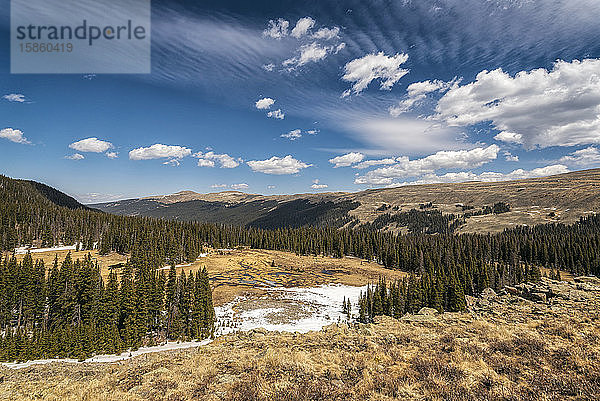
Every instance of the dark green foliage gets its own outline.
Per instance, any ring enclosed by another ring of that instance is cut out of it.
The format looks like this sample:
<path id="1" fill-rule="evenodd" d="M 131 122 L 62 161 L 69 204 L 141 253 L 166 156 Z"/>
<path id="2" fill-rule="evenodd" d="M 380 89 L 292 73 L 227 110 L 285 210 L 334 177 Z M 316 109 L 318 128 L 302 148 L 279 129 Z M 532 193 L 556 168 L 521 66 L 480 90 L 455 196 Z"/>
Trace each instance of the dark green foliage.
<path id="1" fill-rule="evenodd" d="M 300 199 L 283 203 L 278 206 L 267 214 L 254 220 L 247 225 L 253 227 L 267 229 L 272 229 L 285 227 L 290 228 L 294 228 L 306 226 L 318 226 L 340 227 L 352 220 L 352 218 L 348 216 L 347 212 L 354 209 L 359 206 L 359 203 L 350 201 L 334 202 L 333 201 L 313 203 L 305 199 Z"/>
<path id="2" fill-rule="evenodd" d="M 379 230 L 393 223 L 401 227 L 407 227 L 410 233 L 424 233 L 429 234 L 440 233 L 449 234 L 453 232 L 465 222 L 453 214 L 444 214 L 437 210 L 430 210 L 422 211 L 432 207 L 430 203 L 425 205 L 421 205 L 421 210 L 411 209 L 410 211 L 393 214 L 388 213 L 378 216 L 372 223 L 363 225 L 364 228 L 369 229 Z"/>
<path id="3" fill-rule="evenodd" d="M 111 271 L 106 285 L 102 280 L 97 262 L 93 261 L 89 254 L 82 260 L 72 261 L 69 253 L 60 265 L 57 259 L 46 276 L 43 261 L 34 262 L 28 253 L 19 264 L 14 256 L 4 258 L 0 263 L 0 328 L 4 335 L 0 337 L 0 361 L 16 361 L 62 357 L 85 359 L 95 354 L 119 353 L 126 349 L 153 344 L 159 341 L 201 339 L 212 335 L 214 324 L 214 313 L 211 290 L 205 270 L 186 276 L 183 272 L 178 278 L 172 269 L 169 288 L 170 298 L 165 301 L 165 287 L 167 283 L 163 272 L 141 264 L 130 262 L 124 266 L 120 281 L 116 272 Z M 167 306 L 174 308 L 172 313 L 167 313 Z"/>

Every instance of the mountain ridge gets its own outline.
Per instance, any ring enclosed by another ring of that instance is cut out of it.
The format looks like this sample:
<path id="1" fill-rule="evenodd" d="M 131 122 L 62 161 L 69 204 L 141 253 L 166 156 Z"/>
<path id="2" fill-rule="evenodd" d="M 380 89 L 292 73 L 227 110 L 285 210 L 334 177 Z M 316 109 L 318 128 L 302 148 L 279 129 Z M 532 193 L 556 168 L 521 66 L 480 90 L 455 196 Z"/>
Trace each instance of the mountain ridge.
<path id="1" fill-rule="evenodd" d="M 323 219 L 325 215 L 334 216 L 335 224 L 359 224 L 370 223 L 385 213 L 398 213 L 420 208 L 422 204 L 431 203 L 434 208 L 445 214 L 464 214 L 464 207 L 477 210 L 500 202 L 509 203 L 514 211 L 503 216 L 470 217 L 463 231 L 491 231 L 500 230 L 515 224 L 537 224 L 554 221 L 573 222 L 590 211 L 600 211 L 600 169 L 590 169 L 551 176 L 507 181 L 451 183 L 410 185 L 394 188 L 370 189 L 358 192 L 337 192 L 272 195 L 249 194 L 241 191 L 226 191 L 203 194 L 188 190 L 169 195 L 155 196 L 88 205 L 106 212 L 123 215 L 137 215 L 170 219 L 203 221 L 217 223 L 253 225 L 258 221 L 263 222 L 270 228 L 282 228 L 283 224 L 276 224 L 275 220 L 290 221 L 289 214 L 307 215 L 309 210 L 321 212 L 312 219 L 304 219 L 306 225 L 324 224 Z M 494 229 L 494 221 L 506 219 Z M 391 224 L 387 229 L 399 229 Z M 544 214 L 538 210 L 549 209 Z M 549 218 L 550 213 L 554 213 L 555 217 Z"/>

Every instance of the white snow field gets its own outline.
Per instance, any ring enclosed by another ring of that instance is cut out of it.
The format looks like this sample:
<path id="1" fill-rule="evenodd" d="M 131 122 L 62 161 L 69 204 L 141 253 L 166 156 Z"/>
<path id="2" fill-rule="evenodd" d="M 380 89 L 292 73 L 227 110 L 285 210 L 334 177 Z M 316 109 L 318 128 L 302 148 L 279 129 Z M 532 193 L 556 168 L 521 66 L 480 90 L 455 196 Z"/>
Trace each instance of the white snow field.
<path id="1" fill-rule="evenodd" d="M 357 313 L 356 306 L 361 291 L 366 291 L 366 287 L 355 287 L 336 284 L 329 284 L 310 288 L 266 288 L 267 294 L 262 296 L 240 297 L 229 303 L 215 309 L 217 317 L 217 336 L 235 331 L 246 331 L 262 327 L 270 331 L 281 331 L 305 333 L 309 331 L 318 331 L 324 326 L 329 324 L 348 320 L 342 311 L 343 298 L 350 299 L 353 307 L 353 314 Z"/>
<path id="2" fill-rule="evenodd" d="M 73 250 L 77 250 L 77 244 L 73 244 L 75 245 L 61 246 L 45 248 L 39 248 L 27 247 L 27 246 L 15 248 L 15 254 L 20 255 L 26 254 L 27 252 L 34 253 L 38 253 L 58 251 Z M 98 243 L 94 242 L 93 246 L 95 250 Z M 83 243 L 79 243 L 80 249 L 83 247 Z"/>
<path id="3" fill-rule="evenodd" d="M 325 325 L 347 320 L 342 311 L 343 298 L 350 299 L 353 307 L 353 314 L 357 313 L 356 306 L 361 291 L 365 291 L 367 287 L 355 287 L 336 284 L 329 284 L 310 288 L 286 288 L 280 287 L 266 289 L 267 293 L 261 296 L 253 296 L 237 297 L 234 301 L 219 307 L 214 307 L 217 318 L 215 337 L 237 331 L 246 331 L 258 328 L 264 328 L 270 331 L 281 331 L 305 333 L 311 331 L 318 331 Z M 24 368 L 38 364 L 45 364 L 54 362 L 89 363 L 115 362 L 128 359 L 142 354 L 203 346 L 210 343 L 211 339 L 201 341 L 183 342 L 171 342 L 161 345 L 149 347 L 143 347 L 135 351 L 126 351 L 118 355 L 98 355 L 82 361 L 74 359 L 56 359 L 34 360 L 21 363 L 1 363 L 5 367 L 17 369 Z"/>

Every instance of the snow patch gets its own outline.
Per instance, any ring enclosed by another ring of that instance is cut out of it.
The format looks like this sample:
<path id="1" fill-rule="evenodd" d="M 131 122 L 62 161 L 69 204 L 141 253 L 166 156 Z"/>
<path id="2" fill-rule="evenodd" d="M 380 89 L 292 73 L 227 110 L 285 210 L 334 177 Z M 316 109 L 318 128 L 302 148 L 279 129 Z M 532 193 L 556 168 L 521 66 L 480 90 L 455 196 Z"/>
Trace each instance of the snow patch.
<path id="1" fill-rule="evenodd" d="M 143 354 L 173 350 L 197 347 L 209 344 L 213 340 L 209 339 L 200 341 L 182 342 L 168 342 L 165 344 L 156 346 L 139 348 L 138 350 L 132 351 L 126 351 L 118 355 L 97 355 L 82 361 L 75 359 L 63 358 L 65 359 L 53 359 L 35 360 L 24 362 L 2 363 L 2 366 L 14 369 L 19 369 L 41 364 L 46 364 L 56 362 L 79 363 L 98 363 L 115 362 L 129 359 Z"/>
<path id="2" fill-rule="evenodd" d="M 328 284 L 310 288 L 302 288 L 298 287 L 288 288 L 266 288 L 267 295 L 260 297 L 253 296 L 247 297 L 237 297 L 234 301 L 214 309 L 218 319 L 217 334 L 221 335 L 236 331 L 246 331 L 258 328 L 264 328 L 270 331 L 282 331 L 303 333 L 320 330 L 323 326 L 340 321 L 346 321 L 347 318 L 342 311 L 343 298 L 350 299 L 353 306 L 353 315 L 358 312 L 356 306 L 360 293 L 366 291 L 367 286 L 357 287 L 335 284 Z"/>

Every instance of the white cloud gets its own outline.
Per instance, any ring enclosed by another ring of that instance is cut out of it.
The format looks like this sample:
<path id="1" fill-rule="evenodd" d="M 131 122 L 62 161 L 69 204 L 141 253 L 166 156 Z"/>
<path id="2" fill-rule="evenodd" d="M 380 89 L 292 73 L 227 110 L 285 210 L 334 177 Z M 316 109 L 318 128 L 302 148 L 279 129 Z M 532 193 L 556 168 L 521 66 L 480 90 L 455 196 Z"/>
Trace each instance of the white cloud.
<path id="1" fill-rule="evenodd" d="M 267 174 L 281 175 L 288 174 L 296 174 L 301 170 L 312 166 L 312 164 L 307 164 L 301 161 L 294 159 L 290 154 L 282 158 L 274 156 L 266 160 L 262 160 L 248 161 L 247 163 L 254 172 L 261 172 Z"/>
<path id="2" fill-rule="evenodd" d="M 315 24 L 315 20 L 310 17 L 303 17 L 298 20 L 295 26 L 292 30 L 291 32 L 291 36 L 298 38 L 308 33 L 308 32 Z"/>
<path id="3" fill-rule="evenodd" d="M 490 121 L 493 127 L 506 133 L 498 135 L 498 140 L 508 139 L 522 144 L 528 148 L 600 143 L 600 59 L 587 59 L 582 61 L 575 60 L 571 62 L 557 61 L 550 72 L 542 68 L 529 71 L 521 71 L 513 77 L 499 69 L 491 71 L 484 70 L 478 74 L 474 82 L 451 89 L 438 101 L 435 118 L 456 126 L 465 126 Z"/>
<path id="4" fill-rule="evenodd" d="M 229 185 L 225 184 L 214 184 L 210 186 L 212 187 L 210 188 L 223 190 L 224 189 L 230 188 L 234 190 L 243 190 L 249 188 L 249 185 L 245 183 L 239 183 L 237 184 L 233 184 Z"/>
<path id="5" fill-rule="evenodd" d="M 591 146 L 584 149 L 578 150 L 568 155 L 561 158 L 560 161 L 562 163 L 579 166 L 591 167 L 591 166 L 600 164 L 600 150 L 596 147 Z"/>
<path id="6" fill-rule="evenodd" d="M 115 159 L 118 158 L 118 152 L 108 152 L 107 151 L 106 156 L 111 159 Z"/>
<path id="7" fill-rule="evenodd" d="M 212 151 L 206 153 L 198 152 L 192 155 L 198 159 L 198 167 L 214 167 L 216 162 L 218 162 L 221 168 L 234 168 L 239 166 L 239 164 L 242 160 L 238 158 L 237 160 L 229 155 L 227 154 L 218 154 Z"/>
<path id="8" fill-rule="evenodd" d="M 396 117 L 411 110 L 416 105 L 420 104 L 425 98 L 426 100 L 428 94 L 434 92 L 445 92 L 451 88 L 457 86 L 460 80 L 455 78 L 451 81 L 447 82 L 439 80 L 416 82 L 407 86 L 407 95 L 405 99 L 399 102 L 400 103 L 396 106 L 389 107 L 389 111 L 392 116 Z"/>
<path id="9" fill-rule="evenodd" d="M 75 154 L 67 156 L 65 156 L 65 159 L 76 160 L 80 160 L 84 159 L 84 156 L 82 154 L 76 153 Z"/>
<path id="10" fill-rule="evenodd" d="M 389 155 L 401 153 L 406 154 L 422 154 L 435 152 L 440 149 L 453 150 L 459 150 L 475 146 L 465 143 L 465 136 L 455 127 L 449 127 L 435 122 L 403 116 L 397 118 L 387 117 L 376 117 L 359 111 L 352 113 L 344 113 L 339 115 L 339 124 L 357 140 L 370 146 L 381 154 Z"/>
<path id="11" fill-rule="evenodd" d="M 408 157 L 398 157 L 397 164 L 386 167 L 379 168 L 368 172 L 364 175 L 356 178 L 354 183 L 361 184 L 388 185 L 393 183 L 396 178 L 407 177 L 418 177 L 426 174 L 430 174 L 440 169 L 467 169 L 479 167 L 496 159 L 499 149 L 498 145 L 491 145 L 486 148 L 476 148 L 471 150 L 451 151 L 440 151 L 434 154 L 421 159 L 410 160 Z"/>
<path id="12" fill-rule="evenodd" d="M 344 92 L 343 97 L 350 95 L 351 91 L 357 94 L 363 91 L 373 80 L 380 79 L 380 90 L 390 90 L 397 81 L 410 71 L 401 67 L 408 59 L 408 55 L 401 53 L 391 56 L 386 56 L 382 51 L 377 54 L 369 54 L 363 57 L 355 59 L 347 63 L 344 68 L 345 73 L 342 78 L 345 81 L 353 83 L 352 88 Z"/>
<path id="13" fill-rule="evenodd" d="M 322 189 L 328 188 L 328 185 L 324 184 L 321 184 L 319 179 L 315 179 L 314 181 L 313 179 L 313 183 L 311 186 L 312 189 L 317 189 L 315 190 Z"/>
<path id="14" fill-rule="evenodd" d="M 517 162 L 519 161 L 519 157 L 516 155 L 512 155 L 510 152 L 506 151 L 504 153 L 505 159 L 506 161 L 513 162 Z"/>
<path id="15" fill-rule="evenodd" d="M 271 98 L 265 97 L 266 98 L 262 98 L 257 101 L 256 100 L 255 107 L 258 109 L 269 109 L 275 102 L 275 100 Z"/>
<path id="16" fill-rule="evenodd" d="M 352 164 L 361 162 L 365 158 L 364 154 L 356 152 L 350 152 L 350 153 L 340 156 L 335 157 L 329 160 L 330 164 L 334 164 L 334 168 L 351 166 Z"/>
<path id="17" fill-rule="evenodd" d="M 0 130 L 0 138 L 8 139 L 9 140 L 16 143 L 26 144 L 30 144 L 31 143 L 25 136 L 24 138 L 23 132 L 17 129 L 7 128 L 5 128 Z"/>
<path id="18" fill-rule="evenodd" d="M 340 31 L 339 27 L 328 28 L 324 27 L 316 31 L 312 36 L 314 39 L 330 40 L 338 37 Z"/>
<path id="19" fill-rule="evenodd" d="M 312 135 L 317 135 L 320 131 L 316 129 L 314 129 L 306 131 L 307 134 Z"/>
<path id="20" fill-rule="evenodd" d="M 522 135 L 517 133 L 505 131 L 503 131 L 494 136 L 495 141 L 496 140 L 502 142 L 519 144 L 523 144 L 523 139 Z"/>
<path id="21" fill-rule="evenodd" d="M 180 160 L 185 157 L 191 155 L 191 149 L 185 147 L 174 145 L 155 144 L 149 147 L 142 147 L 134 149 L 129 152 L 129 158 L 132 160 L 145 160 L 167 158 L 171 159 L 163 163 L 164 164 L 179 165 Z"/>
<path id="22" fill-rule="evenodd" d="M 263 32 L 263 36 L 270 37 L 276 39 L 280 39 L 288 35 L 288 31 L 289 25 L 289 21 L 284 19 L 280 18 L 277 20 L 270 20 L 267 28 Z"/>
<path id="23" fill-rule="evenodd" d="M 249 188 L 249 185 L 245 183 L 240 183 L 238 184 L 232 184 L 231 187 L 232 189 L 237 190 L 241 190 Z"/>
<path id="24" fill-rule="evenodd" d="M 92 137 L 75 142 L 70 144 L 69 148 L 82 152 L 102 153 L 114 147 L 112 143 L 106 141 L 100 140 L 96 137 Z"/>
<path id="25" fill-rule="evenodd" d="M 275 64 L 271 63 L 267 63 L 269 64 L 265 64 L 261 67 L 266 71 L 271 72 L 274 70 L 275 66 Z"/>
<path id="26" fill-rule="evenodd" d="M 509 173 L 488 172 L 484 172 L 480 174 L 476 174 L 471 172 L 466 172 L 448 173 L 438 176 L 434 174 L 430 174 L 426 175 L 420 179 L 415 181 L 398 183 L 392 183 L 387 187 L 396 187 L 408 185 L 416 185 L 442 183 L 453 183 L 473 181 L 491 182 L 543 177 L 553 175 L 566 173 L 570 171 L 566 166 L 558 164 L 530 170 L 517 169 Z"/>
<path id="27" fill-rule="evenodd" d="M 277 187 L 274 185 L 267 185 L 267 189 L 271 189 L 269 190 L 274 189 Z"/>
<path id="28" fill-rule="evenodd" d="M 285 113 L 282 112 L 281 109 L 276 109 L 278 110 L 271 111 L 267 113 L 267 116 L 271 118 L 284 120 L 283 119 L 285 118 Z"/>
<path id="29" fill-rule="evenodd" d="M 125 194 L 118 194 L 96 193 L 87 193 L 85 194 L 78 194 L 75 196 L 78 201 L 84 204 L 89 204 L 109 202 L 125 198 Z"/>
<path id="30" fill-rule="evenodd" d="M 286 138 L 292 141 L 293 141 L 302 137 L 301 131 L 300 129 L 296 129 L 281 135 L 281 137 Z"/>
<path id="31" fill-rule="evenodd" d="M 200 167 L 214 167 L 215 165 L 214 161 L 200 158 L 198 160 L 197 166 Z"/>
<path id="32" fill-rule="evenodd" d="M 23 103 L 26 101 L 25 95 L 12 93 L 12 94 L 3 95 L 2 98 L 10 102 L 14 102 Z"/>
<path id="33" fill-rule="evenodd" d="M 383 158 L 385 159 L 371 160 L 367 160 L 360 163 L 354 166 L 353 167 L 353 168 L 360 169 L 364 169 L 369 168 L 373 166 L 380 165 L 386 165 L 395 164 L 397 160 L 394 158 Z"/>
<path id="34" fill-rule="evenodd" d="M 284 60 L 282 64 L 285 67 L 290 71 L 295 69 L 308 63 L 320 61 L 324 59 L 330 54 L 336 54 L 340 51 L 345 48 L 345 43 L 341 43 L 336 46 L 325 46 L 315 42 L 301 46 L 299 50 L 299 56 L 294 57 Z"/>

